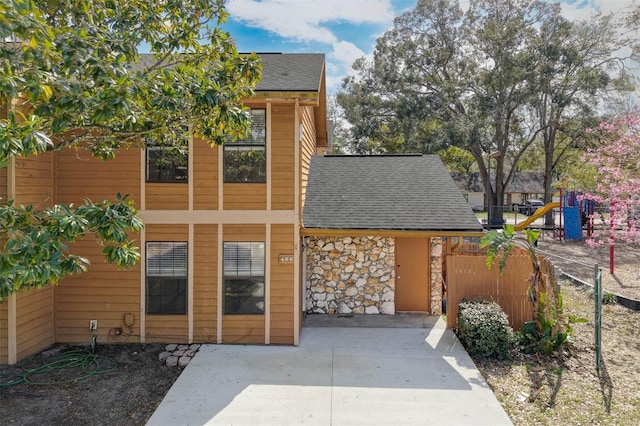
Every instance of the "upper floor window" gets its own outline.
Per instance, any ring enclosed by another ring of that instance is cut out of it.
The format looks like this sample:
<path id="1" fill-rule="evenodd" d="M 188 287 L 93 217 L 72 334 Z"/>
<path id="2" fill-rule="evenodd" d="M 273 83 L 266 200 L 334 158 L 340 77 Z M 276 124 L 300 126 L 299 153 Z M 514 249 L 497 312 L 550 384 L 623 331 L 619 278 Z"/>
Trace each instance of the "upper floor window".
<path id="1" fill-rule="evenodd" d="M 251 109 L 252 122 L 251 129 L 245 138 L 234 141 L 227 142 L 224 146 L 224 182 L 253 182 L 261 183 L 266 182 L 266 109 Z"/>
<path id="2" fill-rule="evenodd" d="M 169 145 L 160 143 L 154 140 L 147 140 L 146 145 L 146 182 L 158 182 L 162 183 L 171 182 L 177 182 L 188 183 L 188 149 L 184 146 L 178 144 L 174 145 Z M 182 132 L 176 132 L 175 136 L 181 138 L 186 135 Z"/>

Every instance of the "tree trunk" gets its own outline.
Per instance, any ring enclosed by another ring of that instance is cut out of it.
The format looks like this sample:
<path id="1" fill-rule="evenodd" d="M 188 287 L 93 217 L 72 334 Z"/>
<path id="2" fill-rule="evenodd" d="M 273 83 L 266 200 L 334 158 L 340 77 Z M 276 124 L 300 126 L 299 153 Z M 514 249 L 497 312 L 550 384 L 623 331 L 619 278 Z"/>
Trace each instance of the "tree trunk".
<path id="1" fill-rule="evenodd" d="M 553 191 L 552 187 L 554 164 L 555 138 L 556 134 L 555 126 L 552 126 L 543 133 L 544 142 L 545 160 L 543 185 L 544 191 L 544 198 L 543 200 L 545 204 L 549 203 L 553 201 Z M 553 226 L 554 216 L 553 210 L 545 214 L 545 226 Z"/>

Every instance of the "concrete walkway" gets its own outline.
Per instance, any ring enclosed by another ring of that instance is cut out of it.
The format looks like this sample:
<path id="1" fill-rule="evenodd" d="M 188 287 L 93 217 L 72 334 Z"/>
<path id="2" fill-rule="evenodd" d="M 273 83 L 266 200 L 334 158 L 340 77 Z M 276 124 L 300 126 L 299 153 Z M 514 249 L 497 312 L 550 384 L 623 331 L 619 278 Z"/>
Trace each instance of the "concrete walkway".
<path id="1" fill-rule="evenodd" d="M 314 327 L 306 325 L 302 332 L 299 347 L 275 346 L 204 345 L 175 383 L 149 421 L 148 425 L 406 425 L 511 425 L 510 420 L 453 333 L 444 329 L 444 322 L 434 317 L 426 321 L 412 317 L 398 322 L 403 328 L 395 328 L 389 317 L 376 316 L 376 321 L 385 320 L 375 328 L 362 328 L 368 324 L 357 324 L 364 316 L 332 320 L 342 325 L 336 327 L 321 321 Z"/>

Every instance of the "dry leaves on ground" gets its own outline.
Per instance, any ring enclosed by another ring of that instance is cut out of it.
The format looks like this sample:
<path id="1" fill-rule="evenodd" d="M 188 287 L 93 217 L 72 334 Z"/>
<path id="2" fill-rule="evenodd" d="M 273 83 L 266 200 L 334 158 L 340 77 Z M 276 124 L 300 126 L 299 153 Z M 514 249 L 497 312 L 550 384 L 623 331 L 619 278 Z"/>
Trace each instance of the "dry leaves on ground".
<path id="1" fill-rule="evenodd" d="M 486 361 L 476 361 L 484 376 L 515 425 L 621 425 L 640 424 L 640 336 L 636 331 L 640 326 L 640 314 L 616 304 L 605 305 L 603 309 L 602 334 L 602 365 L 599 374 L 595 368 L 594 325 L 594 302 L 589 290 L 563 282 L 562 290 L 565 303 L 565 313 L 588 318 L 589 322 L 575 325 L 575 341 L 560 354 L 551 358 L 523 355 L 514 360 L 504 362 Z"/>

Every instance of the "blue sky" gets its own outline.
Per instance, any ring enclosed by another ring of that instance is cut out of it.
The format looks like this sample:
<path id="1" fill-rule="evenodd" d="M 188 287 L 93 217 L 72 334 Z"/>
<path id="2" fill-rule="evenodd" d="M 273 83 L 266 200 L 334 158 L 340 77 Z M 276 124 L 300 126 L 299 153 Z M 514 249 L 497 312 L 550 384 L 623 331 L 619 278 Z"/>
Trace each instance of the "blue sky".
<path id="1" fill-rule="evenodd" d="M 351 65 L 355 59 L 372 53 L 377 37 L 393 25 L 393 19 L 404 11 L 415 8 L 417 0 L 227 0 L 227 9 L 231 15 L 225 27 L 236 41 L 239 51 L 274 52 L 292 53 L 299 52 L 325 53 L 327 64 L 327 85 L 329 94 L 335 94 L 343 78 L 351 72 Z M 563 14 L 573 19 L 586 18 L 596 10 L 604 12 L 619 11 L 628 7 L 632 0 L 562 0 Z M 460 0 L 463 10 L 468 4 L 469 0 Z"/>

